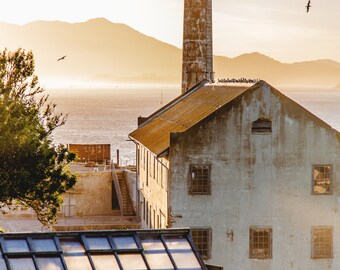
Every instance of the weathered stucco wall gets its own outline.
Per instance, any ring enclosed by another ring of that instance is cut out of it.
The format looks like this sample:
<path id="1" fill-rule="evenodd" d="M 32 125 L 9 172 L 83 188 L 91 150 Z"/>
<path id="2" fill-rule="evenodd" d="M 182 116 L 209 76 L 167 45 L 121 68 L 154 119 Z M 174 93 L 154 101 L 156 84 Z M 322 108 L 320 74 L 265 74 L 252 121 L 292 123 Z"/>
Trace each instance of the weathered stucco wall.
<path id="1" fill-rule="evenodd" d="M 139 175 L 136 177 L 139 177 L 140 206 L 141 224 L 141 228 L 166 228 L 167 224 L 168 210 L 168 197 L 167 193 L 168 177 L 168 164 L 166 158 L 158 159 L 145 148 L 140 145 L 139 163 L 139 169 L 138 167 Z"/>
<path id="2" fill-rule="evenodd" d="M 112 176 L 111 172 L 92 172 L 88 173 L 77 173 L 78 180 L 74 188 L 65 194 L 63 195 L 64 199 L 64 205 L 67 204 L 75 205 L 75 212 L 77 217 L 96 215 L 110 215 L 117 214 L 116 211 L 112 210 Z M 71 213 L 74 211 L 71 206 Z"/>
<path id="3" fill-rule="evenodd" d="M 340 216 L 339 212 L 340 208 L 340 157 L 338 133 L 292 101 L 275 90 L 271 90 L 267 84 L 263 84 L 262 88 L 253 91 L 232 102 L 184 133 L 172 134 L 169 160 L 170 164 L 170 203 L 173 215 L 178 216 L 175 220 L 174 227 L 190 226 L 195 227 L 203 227 L 207 226 L 212 228 L 212 258 L 207 262 L 224 266 L 225 270 L 241 269 L 246 270 L 329 269 L 340 269 Z M 259 260 L 249 259 L 249 226 L 270 226 L 273 231 L 273 258 L 268 260 Z M 334 259 L 311 259 L 311 226 L 333 226 Z M 188 195 L 189 181 L 189 165 L 198 163 L 202 164 L 207 163 L 211 164 L 211 195 Z M 312 195 L 312 164 L 333 164 L 333 195 Z M 272 132 L 268 134 L 251 134 L 251 123 L 261 117 L 272 119 Z M 233 240 L 229 239 L 226 234 L 228 230 L 233 232 Z"/>

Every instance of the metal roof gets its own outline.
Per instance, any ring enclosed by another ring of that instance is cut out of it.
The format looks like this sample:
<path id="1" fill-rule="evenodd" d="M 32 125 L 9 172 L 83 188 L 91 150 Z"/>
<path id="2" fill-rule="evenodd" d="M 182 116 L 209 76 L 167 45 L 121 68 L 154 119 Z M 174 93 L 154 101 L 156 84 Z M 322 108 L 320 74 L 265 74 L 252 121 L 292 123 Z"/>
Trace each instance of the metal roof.
<path id="1" fill-rule="evenodd" d="M 158 156 L 168 149 L 170 145 L 170 133 L 175 132 L 181 132 L 185 131 L 199 122 L 203 119 L 241 94 L 247 90 L 249 86 L 230 85 L 217 83 L 206 83 L 201 86 L 192 89 L 168 104 L 152 115 L 139 127 L 129 135 L 130 138 L 142 144 L 152 152 Z"/>
<path id="2" fill-rule="evenodd" d="M 192 242 L 189 229 L 167 229 L 165 230 L 135 230 L 113 231 L 98 231 L 29 233 L 10 233 L 0 234 L 0 269 L 19 270 L 65 270 L 69 269 L 78 270 L 100 270 L 115 269 L 119 270 L 130 269 L 171 269 L 175 270 L 179 269 L 206 270 L 206 266 Z"/>

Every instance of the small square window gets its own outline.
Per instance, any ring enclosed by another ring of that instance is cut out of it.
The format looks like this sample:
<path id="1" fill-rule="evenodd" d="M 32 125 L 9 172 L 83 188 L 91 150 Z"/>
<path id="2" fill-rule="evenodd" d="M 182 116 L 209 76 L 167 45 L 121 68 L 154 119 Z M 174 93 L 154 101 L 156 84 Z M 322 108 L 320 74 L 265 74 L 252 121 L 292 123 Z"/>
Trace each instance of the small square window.
<path id="1" fill-rule="evenodd" d="M 210 195 L 211 193 L 210 172 L 210 165 L 194 164 L 193 163 L 190 167 L 190 185 L 189 194 L 194 195 Z"/>
<path id="2" fill-rule="evenodd" d="M 313 165 L 312 180 L 312 193 L 315 195 L 327 195 L 332 194 L 332 166 L 330 165 Z"/>
<path id="3" fill-rule="evenodd" d="M 252 259 L 271 259 L 272 257 L 272 228 L 265 228 L 251 227 L 249 233 L 249 258 Z"/>
<path id="4" fill-rule="evenodd" d="M 200 253 L 203 259 L 207 259 L 211 258 L 211 250 L 212 238 L 211 229 L 209 228 L 191 228 L 191 230 L 192 238 L 195 244 L 197 249 Z"/>
<path id="5" fill-rule="evenodd" d="M 313 227 L 312 230 L 312 258 L 317 259 L 329 259 L 333 257 L 332 251 L 333 239 L 332 241 L 333 236 L 333 232 L 332 227 Z"/>

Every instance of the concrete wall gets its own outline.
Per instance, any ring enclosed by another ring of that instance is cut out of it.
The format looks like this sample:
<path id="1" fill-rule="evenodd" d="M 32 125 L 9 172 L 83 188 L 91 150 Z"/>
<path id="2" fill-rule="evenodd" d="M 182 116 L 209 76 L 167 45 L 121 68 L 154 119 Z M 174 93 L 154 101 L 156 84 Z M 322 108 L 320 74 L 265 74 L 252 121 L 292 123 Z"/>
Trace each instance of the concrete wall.
<path id="1" fill-rule="evenodd" d="M 260 89 L 256 89 L 231 103 L 184 133 L 172 134 L 170 150 L 170 202 L 172 213 L 175 217 L 173 226 L 212 227 L 212 257 L 207 263 L 223 265 L 225 270 L 239 270 L 340 269 L 340 217 L 338 213 L 340 209 L 340 159 L 339 134 L 295 103 L 265 84 Z M 273 258 L 268 260 L 259 260 L 249 259 L 249 226 L 267 226 L 273 229 Z M 311 259 L 311 226 L 333 226 L 334 231 L 333 238 L 333 259 Z M 188 195 L 189 181 L 189 166 L 196 163 L 211 163 L 211 195 Z M 312 164 L 333 164 L 333 195 L 311 195 Z M 272 119 L 272 133 L 259 135 L 251 133 L 251 123 L 261 117 Z M 233 239 L 227 238 L 227 231 L 233 232 Z"/>
<path id="2" fill-rule="evenodd" d="M 78 180 L 74 188 L 63 195 L 64 199 L 64 209 L 66 205 L 75 205 L 74 211 L 71 207 L 71 213 L 75 212 L 75 216 L 80 217 L 85 216 L 98 215 L 110 215 L 117 214 L 116 211 L 112 210 L 112 176 L 111 172 L 91 172 L 87 173 L 77 173 Z"/>
<path id="3" fill-rule="evenodd" d="M 140 151 L 138 165 L 139 163 L 138 171 L 140 204 L 141 228 L 166 228 L 168 224 L 168 197 L 167 193 L 168 177 L 168 163 L 166 159 L 158 159 L 144 147 L 140 145 Z"/>

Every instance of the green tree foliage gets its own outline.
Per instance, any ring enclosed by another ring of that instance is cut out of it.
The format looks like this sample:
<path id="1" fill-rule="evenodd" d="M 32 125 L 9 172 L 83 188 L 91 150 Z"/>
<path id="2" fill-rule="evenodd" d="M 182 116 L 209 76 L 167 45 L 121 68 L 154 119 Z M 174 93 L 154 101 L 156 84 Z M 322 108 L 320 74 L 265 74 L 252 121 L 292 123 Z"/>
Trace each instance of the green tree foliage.
<path id="1" fill-rule="evenodd" d="M 48 96 L 43 94 L 44 89 L 38 86 L 38 78 L 34 73 L 35 66 L 33 52 L 21 49 L 11 52 L 6 49 L 0 53 L 0 206 L 3 211 L 16 205 L 32 208 L 37 214 L 38 220 L 43 224 L 48 226 L 56 222 L 56 214 L 62 203 L 61 194 L 73 187 L 76 181 L 76 176 L 68 171 L 66 165 L 75 159 L 75 155 L 62 145 L 57 146 L 52 143 L 52 131 L 66 122 L 66 116 L 55 112 L 55 104 L 48 101 Z"/>

